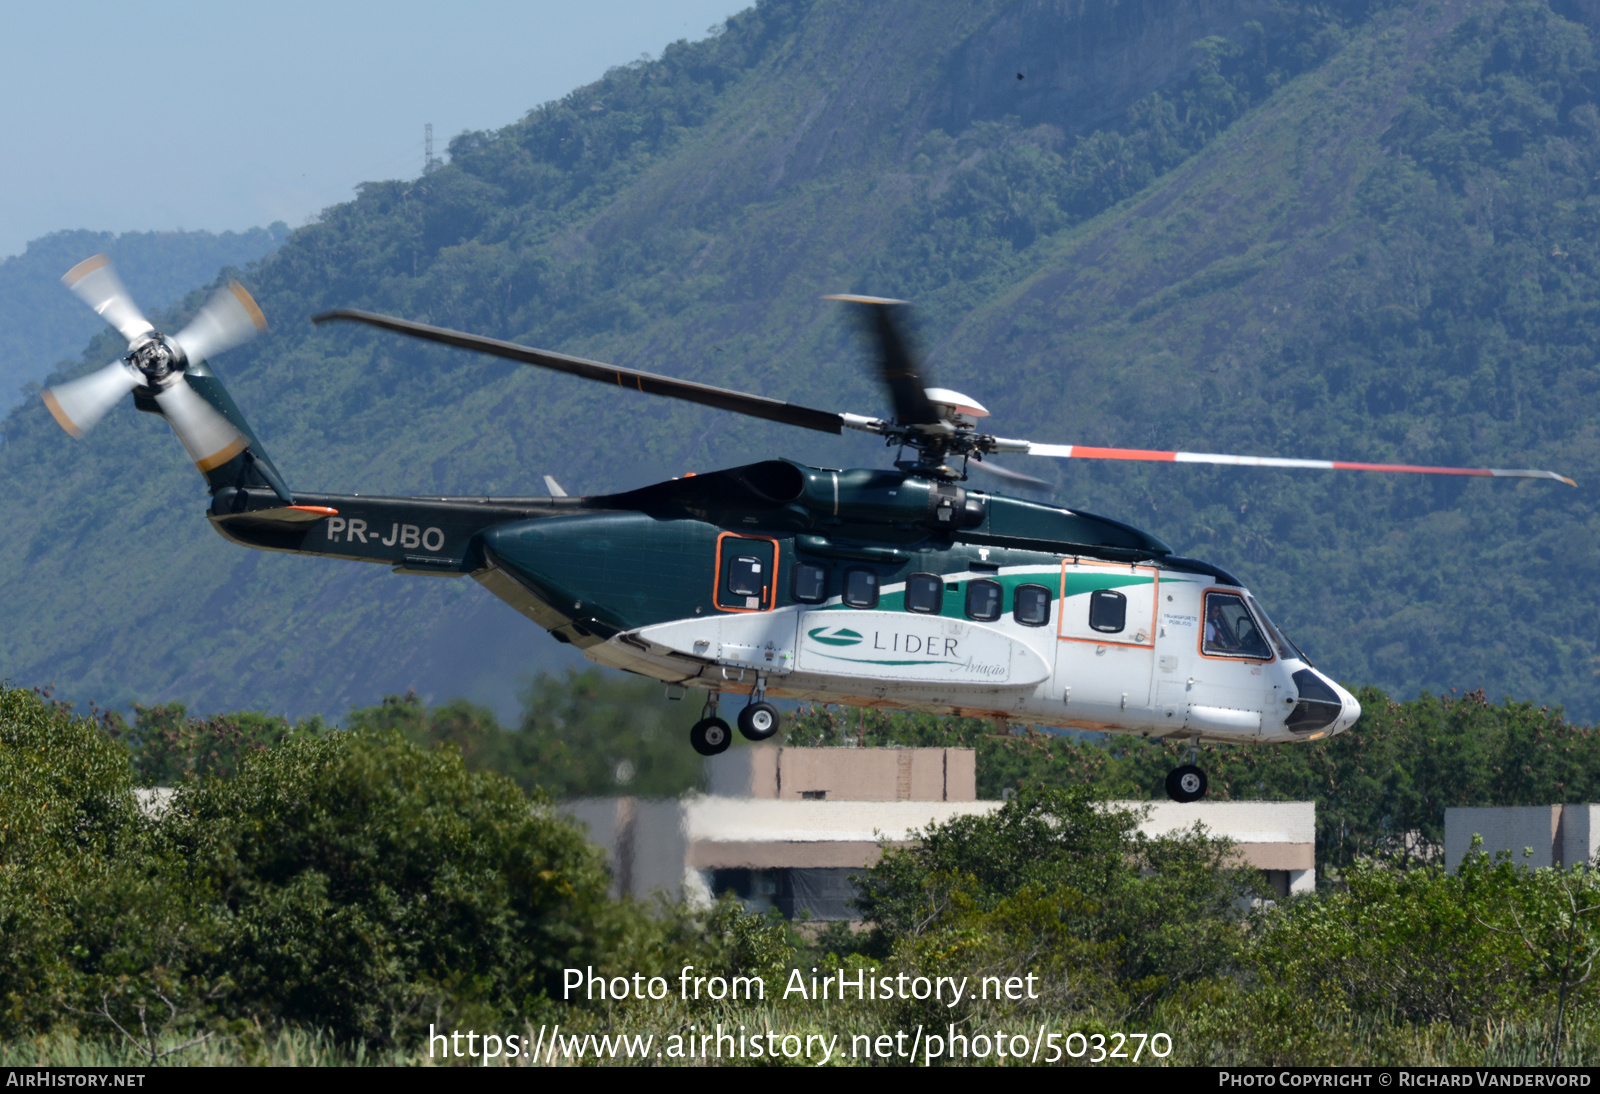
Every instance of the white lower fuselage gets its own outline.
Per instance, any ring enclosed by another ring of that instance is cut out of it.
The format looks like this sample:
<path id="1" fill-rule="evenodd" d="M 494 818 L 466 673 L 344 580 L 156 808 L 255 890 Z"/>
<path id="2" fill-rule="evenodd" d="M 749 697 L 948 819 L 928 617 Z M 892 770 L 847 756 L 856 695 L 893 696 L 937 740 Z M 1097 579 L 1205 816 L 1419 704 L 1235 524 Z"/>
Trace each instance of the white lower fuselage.
<path id="1" fill-rule="evenodd" d="M 707 615 L 639 628 L 586 650 L 587 656 L 604 664 L 706 690 L 745 693 L 761 685 L 768 696 L 899 709 L 1148 736 L 1234 741 L 1313 740 L 1348 729 L 1361 713 L 1355 697 L 1309 666 L 1277 632 L 1246 591 L 1194 573 L 1164 570 L 1152 562 L 1133 565 L 1067 558 L 1057 566 L 1014 566 L 940 575 L 947 593 L 937 615 L 905 610 L 905 584 L 886 585 L 873 609 L 853 608 L 836 597 L 822 603 Z M 1000 583 L 1009 608 L 1020 585 L 1050 589 L 1048 619 L 1028 626 L 1009 611 L 994 619 L 974 619 L 966 589 L 972 583 Z M 1298 701 L 1321 698 L 1316 716 L 1291 719 Z M 1233 628 L 1209 620 L 1226 609 Z"/>

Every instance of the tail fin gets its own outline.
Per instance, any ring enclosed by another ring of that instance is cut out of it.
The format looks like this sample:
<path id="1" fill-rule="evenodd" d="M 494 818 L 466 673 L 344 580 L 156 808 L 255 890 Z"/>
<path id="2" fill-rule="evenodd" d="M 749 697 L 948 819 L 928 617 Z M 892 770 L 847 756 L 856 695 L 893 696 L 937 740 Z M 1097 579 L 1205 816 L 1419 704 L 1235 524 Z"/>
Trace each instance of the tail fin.
<path id="1" fill-rule="evenodd" d="M 195 462 L 206 481 L 212 495 L 225 488 L 268 487 L 287 505 L 293 505 L 293 497 L 277 468 L 221 380 L 204 361 L 191 360 L 182 379 L 206 404 L 237 430 L 246 443 L 241 450 L 226 453 L 220 462 L 204 459 Z M 159 414 L 164 413 L 145 387 L 135 391 L 135 404 L 139 410 Z"/>

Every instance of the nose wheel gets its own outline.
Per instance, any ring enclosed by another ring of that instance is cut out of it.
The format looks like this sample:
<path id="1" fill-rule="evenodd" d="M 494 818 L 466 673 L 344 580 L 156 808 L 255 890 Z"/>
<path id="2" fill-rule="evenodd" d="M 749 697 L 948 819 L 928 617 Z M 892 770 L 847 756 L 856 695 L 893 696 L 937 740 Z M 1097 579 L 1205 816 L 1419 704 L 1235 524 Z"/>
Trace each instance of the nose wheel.
<path id="1" fill-rule="evenodd" d="M 1205 795 L 1208 788 L 1208 780 L 1204 770 L 1192 764 L 1186 764 L 1172 770 L 1166 777 L 1165 786 L 1168 797 L 1175 802 L 1186 803 L 1197 801 Z"/>

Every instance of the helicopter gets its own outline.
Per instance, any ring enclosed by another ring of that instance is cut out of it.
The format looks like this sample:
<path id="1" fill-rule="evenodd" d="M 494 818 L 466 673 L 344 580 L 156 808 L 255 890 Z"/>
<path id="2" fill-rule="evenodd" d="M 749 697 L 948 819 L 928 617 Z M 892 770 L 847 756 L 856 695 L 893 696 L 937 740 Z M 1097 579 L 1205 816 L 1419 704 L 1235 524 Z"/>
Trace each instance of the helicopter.
<path id="1" fill-rule="evenodd" d="M 392 497 L 292 492 L 207 360 L 267 329 L 261 310 L 237 281 L 219 290 L 182 332 L 162 335 L 143 317 L 103 255 L 70 270 L 62 281 L 129 341 L 127 357 L 42 394 L 57 423 L 78 438 L 130 393 L 137 409 L 165 417 L 210 488 L 209 522 L 223 538 L 246 547 L 383 564 L 400 574 L 470 578 L 594 662 L 664 681 L 672 699 L 696 689 L 707 696 L 689 743 L 706 757 L 728 749 L 733 730 L 718 712 L 723 695 L 744 697 L 734 722 L 749 741 L 769 740 L 781 727 L 775 698 L 889 708 L 1189 742 L 1189 758 L 1165 779 L 1169 798 L 1190 803 L 1207 793 L 1208 776 L 1195 762 L 1199 742 L 1258 743 L 1320 740 L 1351 728 L 1361 704 L 1290 641 L 1240 580 L 1218 565 L 1178 555 L 1158 537 L 1113 519 L 973 486 L 972 469 L 1030 489 L 1044 482 L 985 461 L 1000 454 L 1573 481 L 1550 471 L 1431 467 L 1036 443 L 983 432 L 981 402 L 928 383 L 902 332 L 903 301 L 856 295 L 832 295 L 862 317 L 893 412 L 888 418 L 832 412 L 363 311 L 342 308 L 313 316 L 312 323 L 347 322 L 825 434 L 864 431 L 899 449 L 892 469 L 831 469 L 772 459 L 599 496 L 569 496 L 546 475 L 547 495 L 522 497 Z"/>

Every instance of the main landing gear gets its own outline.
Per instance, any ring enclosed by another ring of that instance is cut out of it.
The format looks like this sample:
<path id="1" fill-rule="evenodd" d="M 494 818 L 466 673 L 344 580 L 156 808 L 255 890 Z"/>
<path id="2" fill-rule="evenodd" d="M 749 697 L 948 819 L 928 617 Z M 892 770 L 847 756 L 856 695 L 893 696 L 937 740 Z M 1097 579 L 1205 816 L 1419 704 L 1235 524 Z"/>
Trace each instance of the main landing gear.
<path id="1" fill-rule="evenodd" d="M 707 700 L 701 719 L 690 730 L 690 740 L 693 748 L 702 756 L 714 756 L 726 750 L 731 743 L 732 733 L 727 723 L 716 715 L 720 693 L 713 692 Z M 780 717 L 776 708 L 764 700 L 764 680 L 751 692 L 751 700 L 736 718 L 740 732 L 750 741 L 759 742 L 772 738 L 779 729 Z"/>
<path id="2" fill-rule="evenodd" d="M 754 742 L 764 741 L 775 735 L 779 727 L 779 714 L 773 705 L 763 700 L 752 702 L 739 712 L 737 719 L 738 729 L 748 739 Z"/>
<path id="3" fill-rule="evenodd" d="M 1191 738 L 1190 762 L 1174 769 L 1168 773 L 1165 782 L 1166 793 L 1171 800 L 1181 803 L 1188 803 L 1197 801 L 1204 797 L 1208 788 L 1208 780 L 1204 771 L 1195 764 L 1198 747 L 1198 737 Z"/>
<path id="4" fill-rule="evenodd" d="M 695 751 L 704 756 L 714 756 L 726 750 L 730 746 L 732 733 L 726 722 L 713 715 L 704 717 L 690 729 L 690 742 Z"/>

